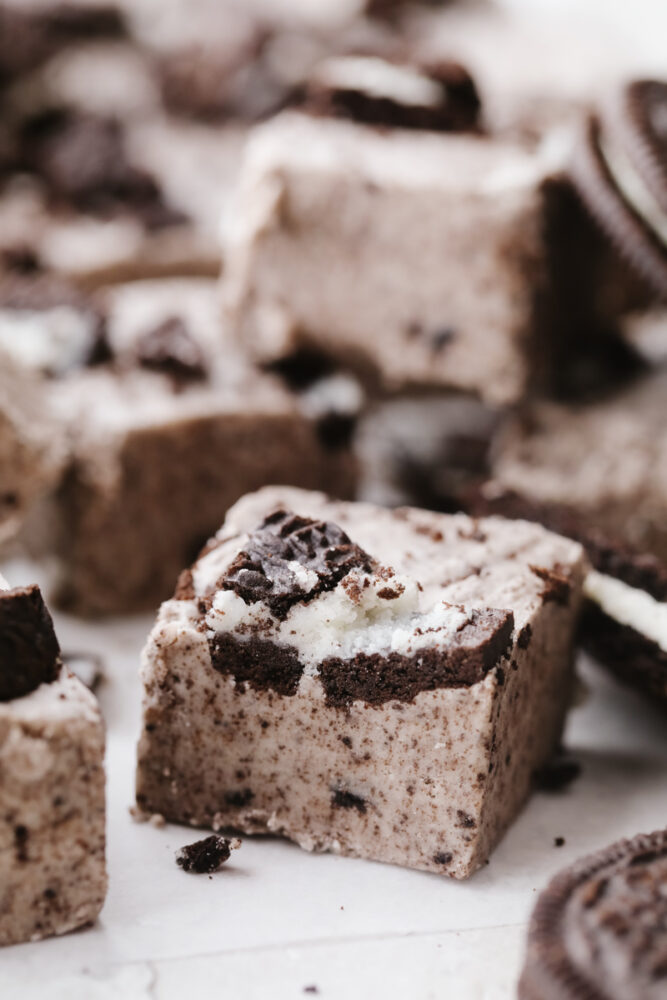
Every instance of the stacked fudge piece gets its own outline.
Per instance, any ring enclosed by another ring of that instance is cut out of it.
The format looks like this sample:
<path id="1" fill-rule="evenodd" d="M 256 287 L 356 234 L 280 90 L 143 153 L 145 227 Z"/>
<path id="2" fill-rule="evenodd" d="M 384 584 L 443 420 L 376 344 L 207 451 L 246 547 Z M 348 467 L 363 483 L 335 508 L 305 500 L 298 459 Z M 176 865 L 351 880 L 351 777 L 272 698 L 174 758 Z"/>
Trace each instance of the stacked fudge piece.
<path id="1" fill-rule="evenodd" d="M 60 652 L 50 616 L 36 585 L 11 589 L 0 576 L 0 946 L 68 932 L 95 920 L 104 902 L 107 884 L 105 859 L 104 728 L 95 698 L 61 662 Z"/>

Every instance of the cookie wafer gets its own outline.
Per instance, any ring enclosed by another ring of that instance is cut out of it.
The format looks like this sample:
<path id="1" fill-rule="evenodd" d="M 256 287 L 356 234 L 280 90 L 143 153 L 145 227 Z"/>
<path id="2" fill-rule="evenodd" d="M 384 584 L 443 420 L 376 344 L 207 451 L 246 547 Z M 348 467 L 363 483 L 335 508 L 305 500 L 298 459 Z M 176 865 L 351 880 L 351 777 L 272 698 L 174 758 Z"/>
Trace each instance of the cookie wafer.
<path id="1" fill-rule="evenodd" d="M 573 177 L 584 203 L 623 258 L 647 284 L 660 301 L 667 301 L 667 178 L 664 164 L 667 160 L 667 82 L 643 80 L 631 82 L 617 98 L 596 114 L 591 115 L 585 125 L 573 159 Z"/>
<path id="2" fill-rule="evenodd" d="M 531 919 L 525 963 L 519 985 L 519 1000 L 658 1000 L 667 994 L 667 829 L 619 842 L 576 863 L 556 876 L 540 896 Z"/>

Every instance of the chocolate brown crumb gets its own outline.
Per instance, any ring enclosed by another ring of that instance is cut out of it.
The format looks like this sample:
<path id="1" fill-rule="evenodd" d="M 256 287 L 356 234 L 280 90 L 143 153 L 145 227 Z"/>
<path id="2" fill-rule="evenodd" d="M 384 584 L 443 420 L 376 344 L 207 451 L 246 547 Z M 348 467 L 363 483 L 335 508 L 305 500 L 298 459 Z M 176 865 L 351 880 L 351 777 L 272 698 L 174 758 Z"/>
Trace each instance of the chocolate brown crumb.
<path id="1" fill-rule="evenodd" d="M 186 873 L 203 874 L 210 874 L 217 871 L 229 858 L 233 849 L 240 846 L 240 841 L 230 840 L 213 834 L 208 837 L 181 848 L 176 855 L 176 862 Z"/>

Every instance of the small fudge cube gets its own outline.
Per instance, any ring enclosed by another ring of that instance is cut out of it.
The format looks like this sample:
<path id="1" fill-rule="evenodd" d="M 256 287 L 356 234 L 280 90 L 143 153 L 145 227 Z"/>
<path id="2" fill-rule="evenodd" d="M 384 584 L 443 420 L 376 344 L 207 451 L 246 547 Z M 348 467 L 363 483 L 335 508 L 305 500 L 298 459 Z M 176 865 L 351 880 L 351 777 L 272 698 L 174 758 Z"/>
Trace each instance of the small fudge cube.
<path id="1" fill-rule="evenodd" d="M 364 124 L 288 111 L 256 129 L 248 142 L 237 201 L 226 232 L 226 299 L 232 320 L 248 347 L 263 358 L 288 354 L 305 343 L 371 368 L 392 388 L 413 384 L 442 386 L 479 393 L 486 401 L 505 405 L 523 396 L 530 380 L 550 383 L 561 377 L 559 359 L 580 307 L 558 291 L 565 270 L 555 262 L 577 217 L 571 191 L 549 152 L 529 150 L 507 140 L 394 128 L 379 129 Z M 565 309 L 569 323 L 559 322 Z"/>
<path id="2" fill-rule="evenodd" d="M 464 878 L 481 866 L 529 793 L 532 772 L 544 762 L 557 744 L 570 695 L 572 638 L 584 567 L 581 547 L 530 523 L 428 513 L 411 507 L 392 511 L 368 504 L 335 502 L 315 493 L 273 487 L 241 499 L 201 558 L 183 575 L 174 599 L 164 603 L 143 655 L 144 727 L 139 746 L 137 797 L 141 808 L 196 825 L 230 825 L 244 831 L 281 833 L 309 850 L 329 850 Z"/>
<path id="3" fill-rule="evenodd" d="M 10 589 L 0 577 L 0 946 L 65 933 L 95 920 L 103 904 L 107 885 L 105 858 L 104 726 L 95 698 L 62 664 L 50 616 L 36 586 Z"/>

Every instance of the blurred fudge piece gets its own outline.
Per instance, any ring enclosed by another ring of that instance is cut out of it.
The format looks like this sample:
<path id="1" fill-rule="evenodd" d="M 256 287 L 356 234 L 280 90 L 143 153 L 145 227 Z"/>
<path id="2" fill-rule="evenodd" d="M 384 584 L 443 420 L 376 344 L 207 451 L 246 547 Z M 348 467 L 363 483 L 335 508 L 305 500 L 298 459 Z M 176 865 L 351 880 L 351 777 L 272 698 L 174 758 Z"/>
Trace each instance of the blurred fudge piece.
<path id="1" fill-rule="evenodd" d="M 56 600 L 80 613 L 120 613 L 153 606 L 172 591 L 177 575 L 216 529 L 229 506 L 245 492 L 273 482 L 292 483 L 348 497 L 354 490 L 355 464 L 348 444 L 360 398 L 357 385 L 341 378 L 326 379 L 296 395 L 277 377 L 255 371 L 232 344 L 224 345 L 216 284 L 202 279 L 159 282 L 138 282 L 110 289 L 100 305 L 105 321 L 106 364 L 73 365 L 51 382 L 49 394 L 56 418 L 69 430 L 70 457 L 64 479 L 43 519 L 51 536 L 45 542 L 59 557 L 60 579 Z"/>
<path id="2" fill-rule="evenodd" d="M 177 821 L 286 835 L 308 850 L 327 850 L 465 878 L 482 865 L 528 795 L 532 772 L 549 756 L 559 737 L 570 693 L 571 642 L 584 566 L 581 547 L 529 523 L 434 514 L 412 508 L 396 510 L 328 500 L 320 494 L 273 487 L 243 498 L 229 513 L 224 526 L 180 582 L 173 599 L 163 605 L 143 655 L 144 726 L 139 748 L 137 798 L 140 807 Z"/>
<path id="3" fill-rule="evenodd" d="M 569 251 L 582 215 L 563 173 L 560 151 L 545 149 L 539 154 L 508 141 L 369 125 L 288 112 L 257 128 L 248 143 L 235 214 L 226 234 L 226 297 L 231 319 L 244 343 L 258 357 L 278 357 L 308 344 L 373 370 L 392 389 L 417 384 L 475 392 L 491 405 L 511 404 L 538 385 L 550 386 L 562 378 L 574 341 L 586 341 L 586 302 L 572 293 L 577 284 L 570 275 Z M 394 80 L 383 76 L 381 85 L 400 101 Z"/>
<path id="4" fill-rule="evenodd" d="M 104 727 L 95 698 L 62 663 L 51 619 L 36 585 L 11 589 L 0 576 L 0 945 L 31 941 L 72 931 L 94 921 L 103 905 L 107 887 L 105 852 Z"/>
<path id="5" fill-rule="evenodd" d="M 600 400 L 569 406 L 546 402 L 536 403 L 507 425 L 497 442 L 491 478 L 482 488 L 481 501 L 483 510 L 541 520 L 554 528 L 581 537 L 597 533 L 667 561 L 667 372 L 658 370 L 635 380 L 621 391 Z"/>
<path id="6" fill-rule="evenodd" d="M 502 413 L 471 395 L 451 393 L 434 394 L 422 393 L 377 401 L 361 419 L 355 441 L 360 464 L 359 498 L 389 506 L 406 504 L 441 511 L 459 511 L 461 497 L 489 476 L 492 443 L 503 421 Z"/>

